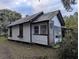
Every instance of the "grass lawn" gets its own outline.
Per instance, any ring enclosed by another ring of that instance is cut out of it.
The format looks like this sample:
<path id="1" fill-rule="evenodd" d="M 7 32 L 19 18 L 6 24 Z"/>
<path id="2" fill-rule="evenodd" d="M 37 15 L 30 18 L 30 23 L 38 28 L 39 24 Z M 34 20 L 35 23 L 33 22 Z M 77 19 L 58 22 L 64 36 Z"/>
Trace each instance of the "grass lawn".
<path id="1" fill-rule="evenodd" d="M 10 41 L 9 41 L 5 38 L 4 37 L 0 37 L 0 59 L 58 59 L 57 54 L 58 53 L 57 49 L 50 48 L 37 45 L 34 44 L 34 45 L 27 44 L 18 42 Z"/>
<path id="2" fill-rule="evenodd" d="M 2 44 L 8 40 L 5 39 L 8 39 L 2 36 L 1 38 L 0 36 L 0 44 Z"/>

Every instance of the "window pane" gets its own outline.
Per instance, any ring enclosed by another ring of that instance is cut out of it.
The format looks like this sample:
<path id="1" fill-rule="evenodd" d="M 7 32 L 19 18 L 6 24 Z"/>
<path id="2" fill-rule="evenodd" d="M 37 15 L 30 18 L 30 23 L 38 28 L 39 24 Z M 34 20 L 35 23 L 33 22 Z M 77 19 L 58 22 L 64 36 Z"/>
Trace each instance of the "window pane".
<path id="1" fill-rule="evenodd" d="M 40 28 L 40 34 L 47 34 L 47 26 L 45 25 L 41 25 Z"/>
<path id="2" fill-rule="evenodd" d="M 23 24 L 20 24 L 19 27 L 19 36 L 21 36 L 22 38 L 23 34 Z"/>
<path id="3" fill-rule="evenodd" d="M 39 34 L 39 26 L 34 26 L 34 34 Z"/>
<path id="4" fill-rule="evenodd" d="M 10 37 L 12 37 L 12 27 L 10 27 Z"/>

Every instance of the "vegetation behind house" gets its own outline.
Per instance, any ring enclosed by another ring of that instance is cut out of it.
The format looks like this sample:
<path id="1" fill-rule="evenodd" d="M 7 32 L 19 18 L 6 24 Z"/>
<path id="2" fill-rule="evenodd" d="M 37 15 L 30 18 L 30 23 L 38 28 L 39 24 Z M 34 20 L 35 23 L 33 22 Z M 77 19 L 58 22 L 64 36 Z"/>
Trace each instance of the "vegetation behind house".
<path id="1" fill-rule="evenodd" d="M 7 33 L 7 25 L 10 24 L 10 23 L 15 21 L 21 18 L 21 15 L 18 13 L 17 12 L 6 9 L 2 9 L 1 11 L 0 9 L 0 35 L 3 35 Z"/>
<path id="2" fill-rule="evenodd" d="M 65 31 L 65 37 L 63 39 L 63 43 L 62 41 L 61 48 L 59 50 L 60 53 L 59 54 L 60 59 L 78 59 L 78 16 L 77 11 L 73 16 L 67 17 L 65 17 L 65 25 L 67 28 Z"/>

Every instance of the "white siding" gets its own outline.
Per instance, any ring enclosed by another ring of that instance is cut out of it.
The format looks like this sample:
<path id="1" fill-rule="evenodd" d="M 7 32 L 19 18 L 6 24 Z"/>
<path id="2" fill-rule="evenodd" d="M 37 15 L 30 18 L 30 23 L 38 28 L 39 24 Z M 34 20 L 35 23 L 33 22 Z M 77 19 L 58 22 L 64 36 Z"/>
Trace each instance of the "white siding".
<path id="1" fill-rule="evenodd" d="M 19 34 L 19 26 L 13 26 L 12 29 L 12 40 L 21 40 L 18 38 Z"/>
<path id="2" fill-rule="evenodd" d="M 53 44 L 54 40 L 54 30 L 53 25 L 54 27 L 54 21 L 51 21 L 50 19 L 49 24 L 49 43 L 50 45 Z"/>
<path id="3" fill-rule="evenodd" d="M 46 45 L 48 45 L 48 40 L 47 36 L 43 35 L 34 35 L 34 26 L 36 25 L 41 26 L 39 25 L 48 24 L 46 23 L 40 23 L 38 24 L 33 24 L 32 27 L 32 42 L 35 43 Z M 40 32 L 40 31 L 39 30 L 39 32 Z"/>
<path id="4" fill-rule="evenodd" d="M 54 26 L 62 27 L 61 26 L 61 25 L 57 17 L 58 16 L 54 16 L 52 19 L 53 22 L 54 20 Z"/>
<path id="5" fill-rule="evenodd" d="M 50 29 L 49 34 L 50 32 L 49 36 L 50 34 L 50 41 L 51 39 L 50 43 L 54 42 L 55 43 L 56 43 L 60 41 L 61 41 L 62 38 L 63 37 L 59 38 L 56 38 L 57 32 L 58 31 L 54 28 L 55 26 L 59 28 L 60 30 L 60 35 L 62 36 L 61 31 L 61 25 L 56 15 L 53 19 L 52 17 L 52 21 L 51 19 L 50 22 L 53 22 L 52 28 L 53 29 L 49 28 Z M 53 32 L 52 33 L 52 31 L 53 31 Z"/>
<path id="6" fill-rule="evenodd" d="M 41 44 L 48 45 L 47 40 L 47 36 L 39 35 L 32 35 L 33 37 L 32 38 L 32 42 L 35 43 Z"/>
<path id="7" fill-rule="evenodd" d="M 61 28 L 56 29 L 54 28 L 55 29 L 54 32 L 54 42 L 56 43 L 61 42 L 62 38 Z"/>
<path id="8" fill-rule="evenodd" d="M 19 41 L 30 42 L 30 24 L 26 23 L 27 24 L 23 24 L 23 38 L 19 38 L 18 35 L 19 37 L 19 26 L 17 25 L 18 26 L 13 26 L 12 29 L 12 37 L 8 37 L 8 39 L 15 40 Z"/>
<path id="9" fill-rule="evenodd" d="M 23 23 L 23 38 L 20 38 L 18 37 L 19 33 L 19 26 L 17 25 L 18 26 L 13 26 L 12 29 L 12 37 L 8 37 L 8 39 L 17 40 L 19 41 L 30 42 L 30 24 L 29 23 L 25 23 L 24 25 Z M 59 39 L 60 38 L 56 38 L 56 34 L 57 35 L 55 30 L 54 27 L 55 26 L 59 27 L 61 30 L 61 25 L 56 15 L 55 17 L 50 20 L 49 23 L 49 42 L 50 44 L 55 42 L 56 43 L 60 40 L 61 42 L 62 37 Z M 36 25 L 40 26 L 42 24 L 48 24 L 46 23 L 36 23 L 38 24 L 33 24 L 32 27 L 32 42 L 35 43 L 41 44 L 48 45 L 48 37 L 44 35 L 34 35 L 34 31 L 33 27 Z M 52 27 L 51 29 L 50 23 L 52 23 Z M 8 33 L 9 35 L 9 31 L 8 29 Z M 60 34 L 62 35 L 61 31 Z"/>
<path id="10" fill-rule="evenodd" d="M 10 34 L 10 29 L 8 27 L 8 39 L 12 39 L 10 36 L 9 38 Z"/>
<path id="11" fill-rule="evenodd" d="M 26 42 L 30 42 L 30 24 L 26 23 L 25 25 L 24 23 L 23 30 L 23 40 Z"/>

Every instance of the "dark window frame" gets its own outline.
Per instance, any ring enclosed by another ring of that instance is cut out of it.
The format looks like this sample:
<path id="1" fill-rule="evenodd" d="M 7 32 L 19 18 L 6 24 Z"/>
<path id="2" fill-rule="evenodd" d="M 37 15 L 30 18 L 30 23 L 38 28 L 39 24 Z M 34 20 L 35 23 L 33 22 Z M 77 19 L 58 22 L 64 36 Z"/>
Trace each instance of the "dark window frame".
<path id="1" fill-rule="evenodd" d="M 40 35 L 48 35 L 48 33 L 47 24 L 44 24 L 40 25 Z"/>
<path id="2" fill-rule="evenodd" d="M 40 25 L 36 25 L 35 24 L 33 28 L 34 30 L 32 31 L 34 31 L 33 35 L 41 35 L 48 36 L 48 25 L 46 24 L 42 24 Z M 41 33 L 41 27 L 42 25 L 46 26 L 46 30 L 45 28 L 46 32 L 47 33 Z M 38 30 L 38 33 L 35 33 L 35 30 L 37 31 Z M 38 29 L 36 29 L 34 27 L 38 27 Z"/>
<path id="3" fill-rule="evenodd" d="M 38 35 L 39 33 L 39 27 L 40 26 L 36 25 L 34 27 L 34 35 Z"/>
<path id="4" fill-rule="evenodd" d="M 11 26 L 9 32 L 10 30 L 9 35 L 11 38 L 12 36 L 12 28 Z"/>
<path id="5" fill-rule="evenodd" d="M 23 38 L 23 24 L 19 24 L 19 36 L 17 37 Z"/>

